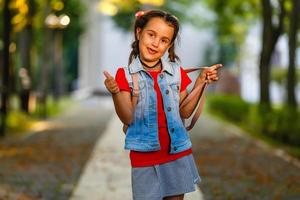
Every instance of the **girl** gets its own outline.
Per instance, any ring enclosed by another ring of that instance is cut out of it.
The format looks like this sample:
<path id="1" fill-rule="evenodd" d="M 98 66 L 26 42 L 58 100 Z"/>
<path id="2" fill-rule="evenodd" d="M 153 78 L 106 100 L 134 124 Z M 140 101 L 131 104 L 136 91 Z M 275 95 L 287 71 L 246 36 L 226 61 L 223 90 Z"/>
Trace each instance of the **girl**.
<path id="1" fill-rule="evenodd" d="M 179 30 L 179 24 L 176 17 L 168 13 L 157 10 L 150 10 L 137 12 L 134 28 L 135 40 L 132 44 L 132 51 L 129 58 L 129 66 L 124 68 L 119 68 L 116 75 L 115 80 L 107 71 L 103 72 L 106 77 L 105 84 L 108 90 L 112 95 L 116 112 L 122 122 L 128 125 L 128 129 L 126 131 L 125 148 L 130 150 L 130 157 L 132 168 L 132 191 L 134 200 L 182 200 L 185 193 L 195 191 L 195 185 L 201 181 L 192 155 L 191 144 L 188 134 L 182 122 L 181 118 L 188 118 L 192 113 L 197 103 L 197 98 L 195 98 L 186 105 L 179 109 L 180 102 L 188 95 L 186 88 L 192 82 L 182 68 L 175 62 L 179 59 L 175 53 L 175 43 Z M 206 82 L 218 81 L 217 70 L 221 65 L 215 65 L 202 71 L 195 83 L 194 88 Z M 164 60 L 164 54 L 168 51 L 168 60 Z M 135 73 L 137 77 L 136 81 L 132 80 Z M 137 100 L 136 105 L 131 102 Z"/>

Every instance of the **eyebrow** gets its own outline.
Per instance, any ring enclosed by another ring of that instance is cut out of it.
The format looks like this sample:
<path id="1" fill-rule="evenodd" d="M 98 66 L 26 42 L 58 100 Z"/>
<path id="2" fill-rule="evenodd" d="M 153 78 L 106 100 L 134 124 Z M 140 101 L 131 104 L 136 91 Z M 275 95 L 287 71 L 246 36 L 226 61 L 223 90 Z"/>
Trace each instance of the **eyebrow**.
<path id="1" fill-rule="evenodd" d="M 151 29 L 147 29 L 144 31 L 148 31 L 156 33 L 157 32 Z M 170 41 L 172 40 L 166 36 L 164 36 L 161 38 L 169 40 Z"/>

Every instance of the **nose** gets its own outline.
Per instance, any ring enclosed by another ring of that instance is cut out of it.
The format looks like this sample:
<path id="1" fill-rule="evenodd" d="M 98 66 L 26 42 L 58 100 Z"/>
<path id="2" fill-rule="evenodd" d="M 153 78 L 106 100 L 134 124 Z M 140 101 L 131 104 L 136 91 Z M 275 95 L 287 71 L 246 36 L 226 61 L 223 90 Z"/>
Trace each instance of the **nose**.
<path id="1" fill-rule="evenodd" d="M 154 40 L 153 38 L 152 44 L 154 47 L 158 47 L 159 45 L 159 38 L 155 38 Z"/>

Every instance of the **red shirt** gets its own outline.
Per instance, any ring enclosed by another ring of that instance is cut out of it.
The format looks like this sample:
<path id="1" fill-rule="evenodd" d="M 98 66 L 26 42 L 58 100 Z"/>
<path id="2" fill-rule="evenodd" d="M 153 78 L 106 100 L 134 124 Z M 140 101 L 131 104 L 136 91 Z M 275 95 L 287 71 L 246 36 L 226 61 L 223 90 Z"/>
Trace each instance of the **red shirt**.
<path id="1" fill-rule="evenodd" d="M 145 152 L 130 151 L 130 158 L 132 167 L 143 167 L 155 165 L 165 163 L 170 161 L 175 160 L 191 153 L 192 153 L 192 148 L 176 154 L 170 154 L 170 139 L 167 127 L 167 123 L 165 113 L 163 107 L 163 102 L 162 97 L 157 81 L 157 77 L 160 71 L 148 71 L 152 77 L 154 81 L 154 88 L 157 94 L 157 102 L 158 124 L 158 135 L 161 148 L 159 151 Z M 116 80 L 119 87 L 121 91 L 126 91 L 130 92 L 130 88 L 127 79 L 126 80 L 125 72 L 123 68 L 119 68 L 116 74 Z M 191 82 L 191 80 L 181 67 L 181 91 L 185 90 Z"/>

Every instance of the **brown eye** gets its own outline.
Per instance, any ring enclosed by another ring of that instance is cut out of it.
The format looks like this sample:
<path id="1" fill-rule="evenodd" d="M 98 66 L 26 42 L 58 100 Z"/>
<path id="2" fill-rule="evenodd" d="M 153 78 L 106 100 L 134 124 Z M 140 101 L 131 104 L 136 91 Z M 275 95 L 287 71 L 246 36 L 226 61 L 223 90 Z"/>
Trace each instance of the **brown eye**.
<path id="1" fill-rule="evenodd" d="M 149 36 L 152 37 L 155 35 L 152 33 L 148 33 Z"/>

